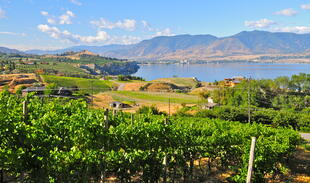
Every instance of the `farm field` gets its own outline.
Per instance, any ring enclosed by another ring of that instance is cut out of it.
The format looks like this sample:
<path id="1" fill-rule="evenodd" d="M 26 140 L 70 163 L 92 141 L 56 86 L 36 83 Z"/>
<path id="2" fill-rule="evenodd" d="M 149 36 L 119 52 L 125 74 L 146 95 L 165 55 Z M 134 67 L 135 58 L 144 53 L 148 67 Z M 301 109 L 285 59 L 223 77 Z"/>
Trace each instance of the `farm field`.
<path id="1" fill-rule="evenodd" d="M 77 87 L 81 90 L 85 92 L 92 93 L 92 92 L 95 93 L 103 92 L 109 90 L 113 87 L 113 83 L 111 81 L 107 81 L 96 79 L 77 78 L 73 77 L 68 77 L 49 75 L 42 75 L 43 81 L 46 83 L 54 83 L 58 86 L 67 87 L 71 88 L 72 87 Z"/>
<path id="2" fill-rule="evenodd" d="M 197 104 L 200 100 L 198 96 L 192 95 L 174 93 L 164 92 L 152 92 L 130 91 L 110 91 L 108 92 L 101 93 L 94 95 L 95 103 L 95 107 L 108 107 L 112 101 L 118 101 L 130 104 L 132 108 L 125 108 L 122 110 L 129 112 L 134 112 L 142 106 L 156 106 L 159 110 L 164 112 L 174 114 L 178 109 L 182 108 L 182 104 L 193 105 Z M 169 104 L 169 98 L 170 100 L 170 105 Z"/>
<path id="3" fill-rule="evenodd" d="M 85 102 L 74 100 L 69 101 L 58 99 L 47 99 L 43 101 L 39 98 L 29 96 L 27 107 L 30 113 L 22 114 L 23 108 L 21 104 L 25 99 L 3 92 L 0 96 L 0 132 L 2 140 L 0 144 L 0 167 L 4 174 L 12 180 L 21 180 L 23 177 L 33 182 L 81 182 L 110 180 L 114 182 L 124 181 L 153 182 L 166 180 L 181 182 L 204 182 L 210 180 L 214 182 L 244 182 L 248 161 L 248 154 L 252 135 L 257 137 L 255 167 L 253 178 L 254 182 L 271 182 L 281 175 L 286 175 L 287 169 L 283 169 L 284 163 L 292 157 L 300 140 L 300 136 L 296 131 L 286 128 L 275 128 L 267 127 L 261 124 L 245 124 L 215 119 L 183 117 L 178 116 L 168 117 L 164 115 L 138 114 L 118 113 L 114 115 L 110 112 L 105 114 L 102 109 L 91 109 Z M 18 151 L 11 151 L 18 145 Z M 21 157 L 17 162 L 14 157 Z M 220 175 L 219 179 L 214 175 Z M 293 182 L 296 177 L 292 177 Z"/>
<path id="4" fill-rule="evenodd" d="M 168 102 L 170 98 L 170 102 L 173 103 L 180 103 L 178 104 L 184 103 L 188 104 L 197 103 L 197 102 L 199 99 L 197 96 L 193 95 L 183 94 L 179 93 L 167 92 L 144 92 L 138 91 L 140 92 L 130 91 L 115 91 L 110 94 L 117 97 L 123 98 L 121 97 L 134 100 L 136 99 L 139 100 L 144 100 L 158 102 Z"/>
<path id="5" fill-rule="evenodd" d="M 66 52 L 61 54 L 55 55 L 40 55 L 8 54 L 0 53 L 0 70 L 3 74 L 22 73 L 33 73 L 49 75 L 57 75 L 73 77 L 94 78 L 99 74 L 101 78 L 105 75 L 131 74 L 136 72 L 139 68 L 136 62 L 131 62 L 123 59 L 119 59 L 100 56 L 86 50 L 78 52 Z"/>
<path id="6" fill-rule="evenodd" d="M 16 68 L 22 72 L 33 73 L 39 70 L 52 70 L 56 71 L 60 73 L 71 74 L 71 75 L 75 74 L 76 75 L 89 75 L 89 74 L 85 72 L 86 71 L 82 69 L 74 65 L 76 65 L 76 64 L 57 62 L 46 62 L 46 64 L 41 64 L 39 63 L 35 65 L 17 65 Z"/>
<path id="7" fill-rule="evenodd" d="M 30 159 L 36 164 L 25 167 L 20 167 L 20 171 L 27 172 L 27 176 L 35 182 L 41 182 L 47 175 L 54 180 L 81 181 L 79 177 L 89 177 L 93 180 L 102 177 L 102 165 L 105 166 L 105 179 L 113 182 L 124 181 L 155 181 L 157 176 L 163 181 L 164 172 L 163 158 L 167 155 L 169 168 L 166 176 L 170 180 L 182 181 L 186 180 L 220 182 L 244 182 L 250 137 L 255 135 L 259 140 L 257 145 L 255 182 L 299 182 L 304 183 L 309 180 L 308 168 L 309 146 L 303 144 L 299 146 L 301 141 L 297 130 L 309 131 L 309 108 L 307 88 L 301 88 L 299 92 L 281 87 L 274 87 L 277 80 L 253 80 L 251 84 L 253 89 L 252 94 L 252 100 L 251 123 L 248 123 L 248 90 L 245 90 L 249 83 L 243 82 L 233 88 L 229 87 L 219 90 L 205 91 L 206 95 L 194 95 L 183 93 L 170 92 L 126 91 L 150 82 L 133 81 L 125 82 L 46 75 L 41 75 L 44 85 L 54 83 L 59 86 L 76 87 L 89 94 L 94 90 L 91 103 L 75 100 L 28 97 L 23 98 L 17 95 L 10 94 L 6 91 L 0 94 L 0 118 L 2 122 L 0 126 L 0 136 L 11 140 L 0 142 L 0 148 L 5 149 L 2 153 L 0 167 L 4 167 L 5 173 L 19 177 L 14 168 L 20 165 L 12 160 L 8 141 L 17 142 L 20 134 L 24 135 L 26 140 L 20 151 L 12 155 Z M 114 101 L 120 101 L 133 107 L 123 109 L 116 114 L 109 112 L 107 128 L 102 108 L 110 108 L 109 103 Z M 204 96 L 211 96 L 223 105 L 207 110 L 198 107 Z M 293 87 L 295 83 L 307 81 L 306 74 L 284 79 Z M 22 102 L 29 99 L 29 118 L 23 117 Z M 161 112 L 155 113 L 151 112 L 150 108 L 141 113 L 143 106 L 155 107 Z M 42 176 L 35 175 L 37 165 L 41 166 Z M 30 141 L 33 146 L 31 152 L 27 148 Z M 158 86 L 167 81 L 153 82 Z M 18 126 L 18 130 L 14 131 L 13 125 Z M 78 164 L 82 168 L 74 168 Z M 265 90 L 269 92 L 267 98 Z M 116 91 L 117 85 L 120 90 Z"/>

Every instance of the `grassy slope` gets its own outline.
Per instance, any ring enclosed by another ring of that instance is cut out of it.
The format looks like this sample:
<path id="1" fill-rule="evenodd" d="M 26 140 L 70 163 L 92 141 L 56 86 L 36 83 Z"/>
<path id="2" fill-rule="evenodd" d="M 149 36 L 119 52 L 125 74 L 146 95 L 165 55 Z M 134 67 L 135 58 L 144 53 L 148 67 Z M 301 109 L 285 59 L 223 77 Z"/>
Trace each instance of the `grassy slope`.
<path id="1" fill-rule="evenodd" d="M 113 97 L 114 99 L 129 100 L 129 101 L 137 99 L 138 100 L 142 100 L 156 102 L 168 102 L 169 98 L 171 103 L 198 103 L 196 102 L 200 99 L 196 96 L 189 95 L 185 94 L 171 93 L 149 92 L 141 92 L 123 91 L 114 91 L 110 93 Z"/>
<path id="2" fill-rule="evenodd" d="M 41 69 L 51 69 L 56 70 L 62 73 L 82 74 L 86 74 L 84 70 L 80 68 L 76 67 L 72 64 L 68 63 L 55 63 L 53 64 L 51 63 L 48 65 L 38 63 L 37 65 L 17 65 L 17 69 L 22 69 L 27 70 L 33 72 L 36 70 Z"/>
<path id="3" fill-rule="evenodd" d="M 174 84 L 178 86 L 184 86 L 193 87 L 195 86 L 197 82 L 192 78 L 163 78 L 154 80 L 152 81 L 156 82 L 166 82 Z"/>
<path id="4" fill-rule="evenodd" d="M 90 92 L 92 89 L 93 87 L 94 93 L 96 93 L 106 91 L 110 89 L 113 85 L 113 83 L 109 81 L 100 80 L 96 79 L 88 79 L 82 78 L 68 77 L 49 75 L 42 75 L 44 82 L 49 83 L 54 83 L 58 85 L 58 86 L 69 87 L 76 86 L 86 91 Z"/>

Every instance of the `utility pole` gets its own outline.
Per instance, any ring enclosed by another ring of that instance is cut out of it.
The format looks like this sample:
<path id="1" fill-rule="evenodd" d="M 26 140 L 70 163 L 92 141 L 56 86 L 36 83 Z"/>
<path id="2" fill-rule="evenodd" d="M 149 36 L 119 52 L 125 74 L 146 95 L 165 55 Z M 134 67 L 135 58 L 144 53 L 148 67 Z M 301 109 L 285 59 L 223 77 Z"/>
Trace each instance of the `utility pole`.
<path id="1" fill-rule="evenodd" d="M 168 102 L 169 110 L 168 108 L 169 112 L 169 117 L 170 115 L 170 98 L 169 96 Z"/>
<path id="2" fill-rule="evenodd" d="M 248 84 L 248 123 L 251 123 L 251 100 L 250 102 L 251 98 L 250 91 L 251 78 L 249 78 L 248 80 L 247 78 Z"/>

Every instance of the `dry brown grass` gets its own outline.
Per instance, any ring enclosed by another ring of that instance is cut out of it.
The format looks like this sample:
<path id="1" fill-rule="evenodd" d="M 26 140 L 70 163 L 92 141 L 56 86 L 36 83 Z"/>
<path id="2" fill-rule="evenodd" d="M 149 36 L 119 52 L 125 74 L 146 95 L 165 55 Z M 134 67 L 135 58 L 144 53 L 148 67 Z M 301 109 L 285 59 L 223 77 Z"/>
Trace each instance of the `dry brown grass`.
<path id="1" fill-rule="evenodd" d="M 16 91 L 19 87 L 24 86 L 29 87 L 33 85 L 33 84 L 38 82 L 38 78 L 36 78 L 35 74 L 6 74 L 4 75 L 0 75 L 0 82 L 2 86 L 0 86 L 0 90 L 7 86 L 9 87 L 9 91 L 12 92 L 16 92 Z"/>
<path id="2" fill-rule="evenodd" d="M 84 51 L 78 52 L 71 55 L 62 56 L 52 55 L 46 55 L 43 57 L 50 58 L 64 58 L 62 57 L 68 58 L 74 60 L 80 60 L 80 57 L 83 55 L 88 55 L 95 56 L 97 55 L 89 51 L 85 50 Z"/>
<path id="3" fill-rule="evenodd" d="M 30 84 L 36 83 L 39 82 L 35 79 L 25 78 L 22 78 L 18 79 L 14 79 L 10 82 L 8 86 L 11 88 L 14 88 L 19 85 Z"/>
<path id="4" fill-rule="evenodd" d="M 305 176 L 299 175 L 301 176 L 296 176 L 296 179 L 295 177 L 294 182 L 299 183 L 309 183 L 310 181 L 310 177 L 309 176 Z"/>
<path id="5" fill-rule="evenodd" d="M 110 103 L 113 101 L 114 101 L 112 97 L 112 96 L 109 95 L 105 93 L 100 93 L 93 96 L 94 97 L 93 100 L 94 107 L 99 108 L 108 108 Z"/>
<path id="6" fill-rule="evenodd" d="M 168 103 L 158 102 L 155 103 L 150 101 L 140 100 L 135 100 L 136 104 L 137 105 L 133 105 L 129 108 L 127 108 L 121 109 L 125 112 L 129 112 L 133 113 L 137 111 L 141 106 L 151 106 L 155 105 L 159 110 L 159 111 L 166 112 L 168 115 L 169 111 L 170 111 L 170 114 L 173 114 L 177 112 L 177 110 L 181 108 L 182 107 L 181 104 L 171 103 L 170 106 L 170 110 L 169 109 L 169 105 Z M 93 103 L 95 108 L 109 108 L 109 104 L 114 101 L 115 101 L 112 96 L 108 93 L 100 93 L 94 95 L 94 101 Z"/>
<path id="7" fill-rule="evenodd" d="M 142 82 L 138 83 L 128 83 L 124 84 L 123 90 L 126 91 L 139 91 L 141 87 L 145 85 L 147 83 L 143 83 Z"/>
<path id="8" fill-rule="evenodd" d="M 144 91 L 155 92 L 167 91 L 171 91 L 174 90 L 179 88 L 175 85 L 170 83 L 152 83 L 144 89 L 146 90 Z"/>

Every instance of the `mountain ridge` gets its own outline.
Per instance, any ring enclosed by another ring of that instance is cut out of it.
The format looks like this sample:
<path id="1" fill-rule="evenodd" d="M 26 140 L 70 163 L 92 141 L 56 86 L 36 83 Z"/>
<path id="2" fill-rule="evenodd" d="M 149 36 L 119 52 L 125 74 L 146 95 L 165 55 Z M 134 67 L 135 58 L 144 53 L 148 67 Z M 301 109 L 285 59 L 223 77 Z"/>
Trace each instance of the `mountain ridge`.
<path id="1" fill-rule="evenodd" d="M 179 40 L 176 41 L 178 43 L 186 42 L 187 46 L 183 47 L 178 46 L 173 48 L 168 46 L 159 41 L 157 37 L 149 40 L 145 40 L 135 45 L 129 49 L 125 49 L 115 50 L 103 53 L 105 56 L 122 58 L 143 59 L 160 59 L 164 60 L 175 59 L 179 60 L 182 59 L 196 59 L 194 60 L 204 59 L 208 57 L 221 56 L 243 55 L 260 54 L 278 54 L 301 53 L 310 50 L 310 34 L 302 34 L 278 32 L 256 31 L 243 31 L 239 33 L 231 36 L 223 37 L 217 37 L 210 35 L 189 35 L 178 36 Z M 165 39 L 170 39 L 170 43 L 175 43 L 175 40 L 176 36 L 169 37 Z M 197 43 L 197 41 L 192 41 L 198 36 L 200 40 L 209 40 Z M 152 52 L 148 52 L 147 50 L 153 50 Z M 174 56 L 178 54 L 178 58 Z M 188 36 L 192 37 L 189 40 Z"/>
<path id="2" fill-rule="evenodd" d="M 253 31 L 243 31 L 233 35 L 224 37 L 217 37 L 209 34 L 193 35 L 187 34 L 171 36 L 161 36 L 139 42 L 139 43 L 128 45 L 118 45 L 118 44 L 99 46 L 87 46 L 83 45 L 62 49 L 50 51 L 38 50 L 31 50 L 25 51 L 25 53 L 32 54 L 57 54 L 70 51 L 78 51 L 87 50 L 100 55 L 108 57 L 142 60 L 167 60 L 171 59 L 178 60 L 187 59 L 202 60 L 206 58 L 238 55 L 281 54 L 302 53 L 310 50 L 310 34 L 300 34 L 284 32 L 272 32 L 255 30 Z"/>
<path id="3" fill-rule="evenodd" d="M 13 54 L 23 54 L 25 53 L 16 49 L 13 49 L 5 47 L 0 47 L 0 53 Z"/>

